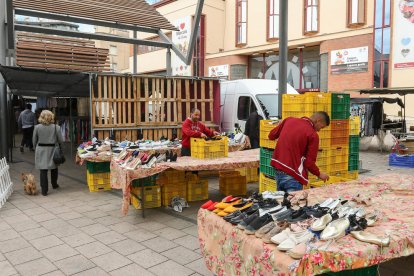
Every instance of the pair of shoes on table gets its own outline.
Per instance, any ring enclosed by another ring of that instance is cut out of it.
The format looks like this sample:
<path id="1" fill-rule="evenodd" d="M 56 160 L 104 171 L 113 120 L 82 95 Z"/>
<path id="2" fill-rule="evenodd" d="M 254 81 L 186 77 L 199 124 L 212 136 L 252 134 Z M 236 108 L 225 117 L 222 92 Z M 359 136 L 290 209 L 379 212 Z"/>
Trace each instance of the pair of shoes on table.
<path id="1" fill-rule="evenodd" d="M 288 251 L 293 250 L 299 245 L 304 243 L 305 244 L 314 238 L 314 234 L 306 229 L 301 231 L 297 232 L 292 231 L 290 228 L 286 228 L 286 229 L 277 234 L 271 238 L 272 242 L 278 245 L 277 248 L 281 251 Z"/>
<path id="2" fill-rule="evenodd" d="M 209 200 L 203 204 L 200 208 L 209 210 L 210 211 L 214 211 L 216 209 L 216 205 L 220 202 L 215 202 L 211 200 Z M 234 196 L 230 195 L 223 198 L 221 202 L 228 202 L 232 200 Z"/>
<path id="3" fill-rule="evenodd" d="M 242 230 L 246 230 L 245 231 L 246 234 L 251 235 L 255 234 L 257 230 L 271 222 L 275 221 L 274 220 L 272 215 L 276 214 L 279 212 L 285 210 L 283 209 L 285 208 L 280 205 L 271 206 L 267 208 L 262 208 L 259 203 L 259 210 L 258 210 L 249 216 L 246 217 L 237 224 L 237 227 Z"/>

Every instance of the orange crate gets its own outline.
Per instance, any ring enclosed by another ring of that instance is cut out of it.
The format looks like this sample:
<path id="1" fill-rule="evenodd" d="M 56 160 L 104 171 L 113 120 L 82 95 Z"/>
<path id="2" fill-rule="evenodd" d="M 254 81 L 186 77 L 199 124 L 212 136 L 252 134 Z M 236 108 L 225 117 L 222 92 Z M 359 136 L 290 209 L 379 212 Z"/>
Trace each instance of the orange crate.
<path id="1" fill-rule="evenodd" d="M 219 189 L 222 194 L 227 195 L 246 195 L 247 191 L 247 185 L 246 176 L 220 176 L 219 181 Z"/>
<path id="2" fill-rule="evenodd" d="M 208 180 L 204 179 L 200 180 L 194 181 L 188 181 L 187 184 L 187 201 L 191 202 L 194 201 L 199 201 L 203 200 L 208 199 Z"/>
<path id="3" fill-rule="evenodd" d="M 259 192 L 261 193 L 265 191 L 276 191 L 277 189 L 277 187 L 275 179 L 270 178 L 265 175 L 266 174 L 260 173 L 259 188 Z"/>
<path id="4" fill-rule="evenodd" d="M 158 185 L 156 186 L 150 186 L 144 187 L 144 196 L 145 200 L 144 204 L 144 208 L 157 208 L 161 206 L 161 190 L 159 186 Z M 137 209 L 142 209 L 141 190 L 141 188 L 135 187 L 131 189 L 131 202 L 133 206 Z"/>
<path id="5" fill-rule="evenodd" d="M 331 123 L 331 137 L 332 139 L 346 137 L 350 135 L 349 132 L 349 120 L 332 120 Z"/>

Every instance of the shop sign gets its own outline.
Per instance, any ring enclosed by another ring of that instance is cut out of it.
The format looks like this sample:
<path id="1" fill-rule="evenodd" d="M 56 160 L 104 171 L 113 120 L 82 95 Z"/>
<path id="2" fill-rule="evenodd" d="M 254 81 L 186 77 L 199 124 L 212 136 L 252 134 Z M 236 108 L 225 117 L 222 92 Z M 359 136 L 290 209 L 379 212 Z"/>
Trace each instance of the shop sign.
<path id="1" fill-rule="evenodd" d="M 363 72 L 368 72 L 368 46 L 364 47 L 352 48 L 331 51 L 331 74 L 343 74 Z"/>
<path id="2" fill-rule="evenodd" d="M 399 1 L 395 0 L 394 3 L 394 11 L 393 20 L 394 24 L 393 29 L 394 42 L 393 49 L 393 55 L 392 59 L 394 64 L 394 68 L 399 69 L 410 68 L 414 67 L 414 1 L 401 0 Z"/>
<path id="3" fill-rule="evenodd" d="M 229 73 L 229 65 L 218 65 L 216 66 L 211 66 L 208 68 L 209 76 L 210 77 L 216 77 L 220 78 L 224 77 L 228 77 Z"/>
<path id="4" fill-rule="evenodd" d="M 175 20 L 174 24 L 180 31 L 172 31 L 172 42 L 186 57 L 188 50 L 192 27 L 191 25 L 192 19 L 190 15 L 181 19 Z M 175 76 L 192 76 L 192 70 L 191 65 L 187 65 L 173 52 L 171 57 L 172 75 Z"/>

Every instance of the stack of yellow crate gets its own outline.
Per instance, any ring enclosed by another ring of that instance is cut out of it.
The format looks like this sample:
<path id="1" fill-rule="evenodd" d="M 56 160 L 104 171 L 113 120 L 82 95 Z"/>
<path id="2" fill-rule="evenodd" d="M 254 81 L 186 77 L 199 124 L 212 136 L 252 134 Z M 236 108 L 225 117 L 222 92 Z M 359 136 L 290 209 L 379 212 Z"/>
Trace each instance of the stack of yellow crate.
<path id="1" fill-rule="evenodd" d="M 276 191 L 276 186 L 274 178 L 275 177 L 273 168 L 270 166 L 270 162 L 273 151 L 276 146 L 277 141 L 273 140 L 269 140 L 268 137 L 269 133 L 277 126 L 279 122 L 274 120 L 261 120 L 260 125 L 260 168 L 259 187 L 259 191 L 262 192 L 267 190 L 270 191 Z"/>
<path id="2" fill-rule="evenodd" d="M 246 195 L 247 193 L 247 185 L 246 176 L 241 176 L 239 172 L 237 171 L 222 171 L 220 172 L 219 181 L 219 191 L 224 195 L 232 195 L 234 196 L 239 195 L 237 196 Z"/>
<path id="3" fill-rule="evenodd" d="M 259 177 L 258 170 L 257 168 L 239 168 L 241 169 L 236 169 L 240 174 L 242 176 L 246 176 L 246 179 L 247 183 L 255 183 L 259 181 Z"/>
<path id="4" fill-rule="evenodd" d="M 160 174 L 159 178 L 157 179 L 156 183 L 161 186 L 162 205 L 167 206 L 171 204 L 171 199 L 174 197 L 178 197 L 187 198 L 187 182 L 186 175 L 184 171 L 172 170 L 167 170 Z"/>
<path id="5" fill-rule="evenodd" d="M 156 175 L 155 175 L 144 178 L 138 179 L 133 180 L 131 184 L 131 204 L 137 209 L 142 209 L 142 198 L 144 198 L 144 208 L 157 208 L 161 206 L 161 187 L 156 184 Z"/>

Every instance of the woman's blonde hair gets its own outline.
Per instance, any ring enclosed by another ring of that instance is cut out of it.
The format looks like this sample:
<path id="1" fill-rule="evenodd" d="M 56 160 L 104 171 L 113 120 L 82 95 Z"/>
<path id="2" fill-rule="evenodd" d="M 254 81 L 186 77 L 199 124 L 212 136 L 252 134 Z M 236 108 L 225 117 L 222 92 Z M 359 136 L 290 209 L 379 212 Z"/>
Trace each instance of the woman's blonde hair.
<path id="1" fill-rule="evenodd" d="M 54 115 L 51 111 L 47 110 L 43 110 L 40 115 L 38 122 L 44 125 L 48 125 L 54 123 Z"/>

